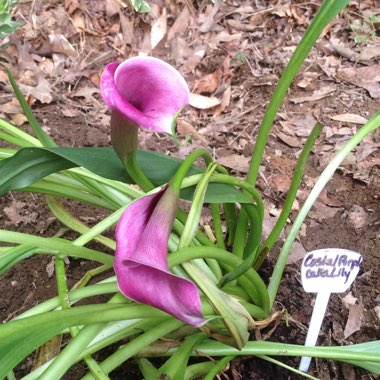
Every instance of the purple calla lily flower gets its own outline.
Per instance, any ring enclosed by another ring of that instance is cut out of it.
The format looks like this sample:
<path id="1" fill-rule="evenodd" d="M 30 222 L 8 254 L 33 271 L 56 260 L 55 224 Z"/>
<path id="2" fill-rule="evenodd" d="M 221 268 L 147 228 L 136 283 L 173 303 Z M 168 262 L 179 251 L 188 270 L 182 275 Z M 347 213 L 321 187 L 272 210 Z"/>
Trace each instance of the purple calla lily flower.
<path id="1" fill-rule="evenodd" d="M 116 111 L 129 121 L 144 129 L 159 132 L 165 132 L 169 134 L 173 134 L 172 126 L 178 113 L 189 101 L 189 89 L 184 79 L 176 69 L 162 60 L 152 57 L 135 57 L 126 60 L 120 64 L 116 63 L 111 63 L 107 65 L 101 78 L 100 88 L 103 99 L 113 112 Z"/>
<path id="2" fill-rule="evenodd" d="M 202 318 L 201 303 L 197 288 L 194 283 L 184 278 L 175 275 L 169 272 L 167 259 L 168 245 L 168 240 L 176 213 L 179 197 L 177 192 L 170 187 L 165 187 L 158 192 L 144 196 L 135 201 L 125 210 L 118 223 L 116 230 L 116 251 L 114 267 L 119 288 L 122 294 L 135 301 L 151 305 L 168 313 L 188 324 L 195 326 L 199 326 L 207 322 Z"/>

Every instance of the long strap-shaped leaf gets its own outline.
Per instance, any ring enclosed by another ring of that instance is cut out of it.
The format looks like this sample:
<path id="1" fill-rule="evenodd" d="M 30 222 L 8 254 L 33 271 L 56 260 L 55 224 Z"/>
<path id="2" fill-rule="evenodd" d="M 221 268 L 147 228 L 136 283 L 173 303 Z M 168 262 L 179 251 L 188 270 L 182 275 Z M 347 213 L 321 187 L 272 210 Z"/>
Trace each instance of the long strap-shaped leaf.
<path id="1" fill-rule="evenodd" d="M 7 192 L 25 187 L 32 184 L 50 174 L 63 170 L 75 167 L 83 167 L 102 177 L 123 182 L 132 183 L 132 179 L 127 175 L 121 162 L 112 148 L 101 147 L 83 148 L 63 148 L 59 147 L 43 148 L 22 148 L 13 156 L 0 161 L 0 196 Z M 166 155 L 148 151 L 138 151 L 137 156 L 139 165 L 145 174 L 154 185 L 158 186 L 170 181 L 182 161 Z M 252 199 L 233 187 L 225 184 L 211 184 L 206 196 L 206 202 L 213 203 L 223 203 L 232 202 L 249 203 Z M 180 193 L 185 199 L 191 199 L 193 190 L 187 189 Z M 188 175 L 203 173 L 203 169 L 194 165 Z"/>
<path id="2" fill-rule="evenodd" d="M 278 110 L 286 94 L 289 87 L 312 48 L 318 38 L 324 29 L 333 18 L 348 4 L 350 0 L 325 0 L 306 31 L 294 54 L 283 72 L 272 97 L 262 122 L 255 146 L 253 151 L 251 165 L 248 172 L 247 181 L 254 185 L 257 177 L 259 168 L 269 134 Z"/>
<path id="3" fill-rule="evenodd" d="M 286 263 L 294 242 L 301 227 L 308 213 L 318 197 L 326 185 L 340 165 L 350 152 L 371 132 L 380 127 L 380 110 L 362 127 L 346 143 L 333 158 L 324 170 L 318 179 L 308 197 L 302 206 L 290 230 L 278 257 L 268 286 L 268 291 L 270 299 L 270 306 L 272 307 L 274 303 Z"/>
<path id="4" fill-rule="evenodd" d="M 3 379 L 8 372 L 21 360 L 46 341 L 70 327 L 102 322 L 106 322 L 139 318 L 167 318 L 169 321 L 168 315 L 158 310 L 146 305 L 114 305 L 105 304 L 99 305 L 82 306 L 70 309 L 46 313 L 10 322 L 6 324 L 0 325 L 0 379 Z"/>

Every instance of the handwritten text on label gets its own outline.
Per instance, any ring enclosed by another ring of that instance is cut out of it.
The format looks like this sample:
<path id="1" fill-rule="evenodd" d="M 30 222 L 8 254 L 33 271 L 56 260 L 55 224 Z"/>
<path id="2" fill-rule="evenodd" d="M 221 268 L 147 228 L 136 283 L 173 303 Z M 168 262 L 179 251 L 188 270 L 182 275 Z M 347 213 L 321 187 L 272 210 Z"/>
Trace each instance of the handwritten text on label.
<path id="1" fill-rule="evenodd" d="M 306 255 L 303 261 L 301 269 L 301 275 L 304 288 L 307 292 L 318 292 L 322 291 L 335 292 L 343 292 L 349 287 L 358 273 L 363 260 L 360 254 L 355 252 L 343 249 L 321 249 L 313 251 Z"/>
<path id="2" fill-rule="evenodd" d="M 317 278 L 321 277 L 323 278 L 328 277 L 332 278 L 339 277 L 344 277 L 345 279 L 344 284 L 348 281 L 351 272 L 355 267 L 359 267 L 364 259 L 361 257 L 357 259 L 349 259 L 347 255 L 344 254 L 340 255 L 336 255 L 334 259 L 326 255 L 323 257 L 316 257 L 315 258 L 313 254 L 309 254 L 303 263 L 304 267 L 309 267 L 314 269 L 307 269 L 305 274 L 306 278 Z M 325 267 L 332 267 L 327 270 Z"/>

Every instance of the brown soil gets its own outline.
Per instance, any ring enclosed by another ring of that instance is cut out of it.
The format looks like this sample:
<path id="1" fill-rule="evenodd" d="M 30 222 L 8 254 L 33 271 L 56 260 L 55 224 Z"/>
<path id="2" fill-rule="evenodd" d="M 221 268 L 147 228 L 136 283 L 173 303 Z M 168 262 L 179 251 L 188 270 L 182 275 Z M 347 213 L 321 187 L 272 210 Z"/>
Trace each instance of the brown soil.
<path id="1" fill-rule="evenodd" d="M 380 321 L 375 309 L 380 303 L 379 281 L 380 273 L 379 198 L 380 190 L 379 161 L 380 153 L 378 149 L 367 155 L 364 166 L 356 159 L 358 152 L 340 168 L 328 186 L 326 197 L 316 206 L 307 222 L 299 241 L 306 251 L 322 248 L 344 248 L 360 252 L 364 259 L 362 268 L 350 291 L 361 307 L 361 324 L 358 331 L 345 338 L 344 331 L 350 314 L 342 301 L 348 292 L 332 296 L 319 338 L 318 345 L 346 345 L 380 339 Z M 221 112 L 203 111 L 189 108 L 183 115 L 184 120 L 196 127 L 197 133 L 190 129 L 183 130 L 180 147 L 167 138 L 145 133 L 141 134 L 141 147 L 157 150 L 182 157 L 197 146 L 205 144 L 214 151 L 218 159 L 236 157 L 236 162 L 229 168 L 243 177 L 245 172 L 244 166 L 257 133 L 257 128 L 265 109 L 262 105 L 268 101 L 291 49 L 284 53 L 278 48 L 280 44 L 292 46 L 296 43 L 288 36 L 290 29 L 297 40 L 305 28 L 293 19 L 273 15 L 267 17 L 265 25 L 269 32 L 260 38 L 244 33 L 243 39 L 255 42 L 256 48 L 266 54 L 273 53 L 270 60 L 267 55 L 252 68 L 247 64 L 233 62 L 230 67 L 231 105 Z M 304 89 L 294 84 L 282 108 L 269 142 L 259 183 L 268 207 L 277 210 L 281 207 L 285 193 L 276 179 L 276 175 L 291 176 L 300 146 L 293 146 L 294 139 L 302 142 L 302 136 L 289 133 L 294 120 L 304 121 L 310 113 L 328 128 L 318 141 L 308 165 L 298 200 L 301 204 L 327 161 L 347 137 L 339 132 L 339 128 L 348 127 L 352 130 L 356 125 L 331 120 L 328 116 L 349 113 L 370 117 L 379 107 L 378 99 L 372 99 L 365 90 L 327 76 L 321 68 L 321 58 L 333 57 L 334 53 L 327 47 L 327 40 L 323 39 L 312 53 L 307 63 L 295 82 L 299 83 L 309 72 L 318 73 L 311 86 Z M 109 146 L 109 137 L 105 108 L 99 104 L 99 112 L 95 106 L 80 102 L 75 106 L 58 95 L 56 100 L 47 106 L 36 101 L 33 109 L 40 122 L 60 145 L 67 146 Z M 37 256 L 25 260 L 6 272 L 0 279 L 0 287 L 3 295 L 0 299 L 0 320 L 5 321 L 56 294 L 55 276 L 49 277 L 47 271 L 52 258 L 43 256 Z M 304 292 L 300 281 L 300 260 L 286 267 L 276 304 L 278 310 L 285 308 L 288 314 L 288 326 L 283 319 L 268 340 L 300 344 L 304 342 L 315 296 Z M 13 192 L 0 199 L 0 209 L 16 209 L 19 221 L 12 220 L 6 212 L 0 213 L 0 228 L 16 230 L 34 234 L 55 235 L 60 228 L 41 196 Z M 220 378 L 230 379 L 301 379 L 278 366 L 257 358 L 237 358 Z M 366 371 L 352 366 L 326 360 L 313 360 L 309 373 L 322 379 L 356 379 L 377 378 Z M 209 52 L 195 71 L 187 72 L 186 79 L 193 85 L 207 73 L 212 73 L 232 56 L 228 50 L 234 48 L 227 44 Z M 73 285 L 94 264 L 79 260 L 71 260 L 67 266 L 69 285 Z M 316 89 L 322 89 L 333 82 L 335 89 L 333 96 L 296 105 L 290 98 L 307 97 Z M 77 215 L 87 222 L 94 223 L 104 217 L 104 212 L 72 203 L 71 207 Z M 110 375 L 112 379 L 139 379 L 138 371 L 135 363 L 128 363 Z M 262 269 L 263 276 L 269 276 L 280 242 Z M 67 375 L 65 379 L 76 380 L 82 377 L 86 368 L 78 366 Z M 34 356 L 18 367 L 18 376 L 28 373 L 33 363 Z M 344 31 L 331 33 L 340 38 L 342 43 L 350 45 L 346 25 Z M 175 59 L 162 48 L 155 55 L 176 63 Z M 297 368 L 299 359 L 279 358 L 285 363 Z M 80 115 L 65 117 L 65 112 L 77 107 Z M 338 55 L 339 63 L 348 67 L 354 63 Z M 246 55 L 254 61 L 254 50 L 245 50 Z M 67 83 L 60 83 L 56 89 L 67 91 Z M 83 86 L 87 86 L 90 75 L 87 71 Z M 285 129 L 293 140 L 286 139 L 282 133 Z M 379 143 L 379 138 L 374 136 L 368 143 Z M 185 142 L 184 135 L 192 136 L 189 142 Z M 92 72 L 99 72 L 101 68 L 94 66 Z M 102 102 L 96 94 L 92 99 Z M 98 354 L 103 358 L 108 351 Z M 270 53 L 265 44 L 272 46 Z M 52 8 L 60 6 L 52 2 Z M 204 8 L 196 6 L 200 13 Z M 184 63 L 178 58 L 178 65 Z M 37 4 L 41 12 L 42 4 Z"/>

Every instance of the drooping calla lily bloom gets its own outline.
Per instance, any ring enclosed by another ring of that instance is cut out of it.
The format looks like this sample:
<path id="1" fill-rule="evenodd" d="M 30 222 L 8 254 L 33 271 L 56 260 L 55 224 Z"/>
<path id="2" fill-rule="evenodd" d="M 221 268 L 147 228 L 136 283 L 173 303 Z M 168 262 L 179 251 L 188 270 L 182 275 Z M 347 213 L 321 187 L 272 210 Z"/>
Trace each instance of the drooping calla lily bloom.
<path id="1" fill-rule="evenodd" d="M 169 272 L 167 259 L 168 245 L 168 240 L 176 213 L 179 197 L 177 192 L 170 187 L 166 186 L 158 192 L 144 196 L 130 204 L 121 217 L 116 228 L 116 250 L 114 267 L 116 274 L 119 290 L 127 297 L 135 301 L 151 305 L 164 311 L 190 325 L 199 326 L 207 322 L 202 317 L 201 303 L 197 287 L 190 281 Z"/>
<path id="2" fill-rule="evenodd" d="M 152 131 L 173 134 L 173 125 L 178 113 L 189 101 L 189 89 L 184 79 L 176 69 L 162 60 L 152 57 L 133 57 L 121 63 L 109 63 L 102 74 L 100 86 L 103 99 L 113 112 L 117 112 L 127 120 L 144 129 Z"/>

